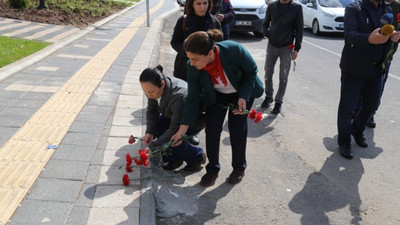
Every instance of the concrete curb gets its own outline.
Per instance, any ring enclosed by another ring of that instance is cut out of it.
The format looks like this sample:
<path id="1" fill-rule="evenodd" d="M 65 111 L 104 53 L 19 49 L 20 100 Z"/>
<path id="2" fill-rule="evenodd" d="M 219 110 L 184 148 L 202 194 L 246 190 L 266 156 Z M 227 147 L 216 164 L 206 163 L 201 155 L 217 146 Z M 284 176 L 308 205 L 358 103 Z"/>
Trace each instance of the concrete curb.
<path id="1" fill-rule="evenodd" d="M 35 53 L 15 62 L 4 67 L 0 69 L 0 82 L 6 79 L 16 73 L 29 66 L 42 60 L 48 56 L 56 51 L 78 39 L 92 31 L 98 27 L 103 25 L 114 19 L 119 16 L 134 8 L 140 4 L 146 1 L 142 0 L 141 1 L 132 6 L 131 6 L 120 11 L 91 25 L 80 31 L 58 42 L 54 43 L 47 47 Z"/>
<path id="2" fill-rule="evenodd" d="M 153 190 L 152 174 L 151 170 L 145 170 L 141 170 L 141 177 L 145 178 L 149 177 L 151 179 L 143 179 L 141 183 L 140 207 L 139 216 L 139 225 L 156 225 L 156 204 L 154 195 Z M 169 11 L 162 14 L 155 19 L 152 24 L 157 24 L 158 28 L 156 36 L 160 37 L 165 23 L 165 19 L 171 15 L 178 12 L 180 8 L 175 2 L 175 9 Z M 156 51 L 160 49 L 160 47 L 161 38 L 156 38 L 157 42 L 153 47 L 151 57 L 148 66 L 152 67 L 159 60 L 154 60 L 159 57 L 159 52 Z M 143 119 L 143 132 L 145 132 L 145 122 Z M 149 31 L 151 33 L 152 29 L 156 30 L 156 27 L 152 27 Z"/>

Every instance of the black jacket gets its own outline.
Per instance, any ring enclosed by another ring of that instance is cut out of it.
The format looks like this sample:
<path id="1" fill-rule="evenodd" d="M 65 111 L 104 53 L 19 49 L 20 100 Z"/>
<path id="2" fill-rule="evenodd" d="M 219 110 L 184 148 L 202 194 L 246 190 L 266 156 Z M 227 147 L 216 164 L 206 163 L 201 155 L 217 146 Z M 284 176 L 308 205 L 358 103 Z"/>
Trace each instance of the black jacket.
<path id="1" fill-rule="evenodd" d="M 172 47 L 177 53 L 177 55 L 175 59 L 173 75 L 186 81 L 187 77 L 187 63 L 188 59 L 183 49 L 183 43 L 186 38 L 191 34 L 197 31 L 206 31 L 210 29 L 221 29 L 221 25 L 219 21 L 213 16 L 209 13 L 205 16 L 207 17 L 205 27 L 198 27 L 198 17 L 194 15 L 187 15 L 189 16 L 184 15 L 179 18 L 175 26 L 172 38 L 170 43 Z"/>
<path id="2" fill-rule="evenodd" d="M 383 62 L 385 55 L 385 48 L 387 48 L 390 43 L 390 38 L 386 44 L 371 44 L 368 42 L 368 38 L 371 32 L 377 28 L 381 27 L 383 25 L 380 21 L 380 19 L 383 14 L 391 12 L 390 6 L 381 1 L 379 7 L 382 9 L 378 15 L 374 18 L 372 17 L 373 13 L 371 13 L 372 10 L 376 10 L 369 0 L 360 0 L 348 5 L 345 10 L 344 25 L 344 32 L 345 42 L 340 63 L 341 70 L 347 74 L 358 77 L 367 78 L 381 73 L 381 63 Z"/>
<path id="3" fill-rule="evenodd" d="M 222 14 L 224 15 L 224 19 L 221 25 L 222 25 L 223 34 L 224 36 L 224 40 L 228 40 L 230 35 L 229 23 L 234 19 L 235 15 L 234 9 L 230 1 L 231 0 L 213 0 L 213 8 L 211 12 L 213 16 L 214 15 Z"/>
<path id="4" fill-rule="evenodd" d="M 289 5 L 286 11 L 280 13 L 279 6 L 279 0 L 270 3 L 267 9 L 266 14 L 263 25 L 265 35 L 268 39 L 271 45 L 277 48 L 287 46 L 293 44 L 293 40 L 295 40 L 295 46 L 294 50 L 300 51 L 303 35 L 303 17 L 302 8 L 300 4 L 292 0 Z"/>

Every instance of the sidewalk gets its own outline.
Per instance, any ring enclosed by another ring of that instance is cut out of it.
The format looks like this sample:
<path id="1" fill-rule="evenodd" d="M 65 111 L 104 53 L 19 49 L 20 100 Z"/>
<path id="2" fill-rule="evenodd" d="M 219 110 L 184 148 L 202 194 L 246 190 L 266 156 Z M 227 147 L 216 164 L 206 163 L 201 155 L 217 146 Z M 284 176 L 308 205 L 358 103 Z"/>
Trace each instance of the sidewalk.
<path id="1" fill-rule="evenodd" d="M 121 177 L 125 172 L 125 153 L 135 154 L 141 147 L 139 142 L 131 146 L 127 143 L 129 135 L 143 136 L 145 98 L 138 83 L 138 77 L 143 69 L 154 64 L 158 53 L 157 48 L 164 17 L 179 10 L 173 0 L 150 1 L 151 27 L 146 27 L 146 2 L 142 1 L 127 10 L 57 42 L 40 52 L 16 64 L 0 70 L 0 147 L 0 224 L 147 224 L 155 224 L 155 209 L 150 180 L 140 180 L 141 177 L 147 177 L 150 170 L 137 168 L 130 174 L 131 184 L 126 187 L 122 185 Z M 27 26 L 19 26 L 22 30 L 39 24 L 31 23 Z M 8 33 L 21 34 L 16 28 Z"/>

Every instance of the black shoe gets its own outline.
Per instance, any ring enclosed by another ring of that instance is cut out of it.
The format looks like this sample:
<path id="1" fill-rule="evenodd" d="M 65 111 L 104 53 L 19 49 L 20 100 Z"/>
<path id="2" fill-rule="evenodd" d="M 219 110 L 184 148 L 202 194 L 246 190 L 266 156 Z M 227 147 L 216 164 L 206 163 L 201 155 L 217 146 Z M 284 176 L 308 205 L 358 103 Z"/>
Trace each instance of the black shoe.
<path id="1" fill-rule="evenodd" d="M 282 103 L 275 103 L 275 105 L 272 111 L 272 114 L 278 114 L 282 111 L 281 110 Z"/>
<path id="2" fill-rule="evenodd" d="M 273 100 L 269 98 L 265 98 L 261 105 L 261 107 L 267 109 L 271 106 L 272 101 Z"/>
<path id="3" fill-rule="evenodd" d="M 167 162 L 165 163 L 163 167 L 163 169 L 171 171 L 176 169 L 180 167 L 183 163 L 183 161 L 181 160 L 173 160 L 175 161 Z"/>
<path id="4" fill-rule="evenodd" d="M 201 178 L 200 185 L 206 187 L 211 186 L 215 184 L 215 180 L 217 179 L 218 175 L 217 173 L 208 173 L 208 172 Z"/>
<path id="5" fill-rule="evenodd" d="M 234 184 L 240 183 L 245 174 L 244 171 L 239 171 L 233 170 L 233 171 L 227 179 L 226 178 L 227 183 Z"/>
<path id="6" fill-rule="evenodd" d="M 346 145 L 339 146 L 339 149 L 340 153 L 344 158 L 349 159 L 353 159 L 353 155 L 350 144 L 344 144 Z"/>
<path id="7" fill-rule="evenodd" d="M 188 140 L 190 144 L 195 145 L 199 145 L 199 137 L 198 139 L 197 135 L 193 135 L 191 136 L 190 136 Z"/>
<path id="8" fill-rule="evenodd" d="M 366 126 L 370 128 L 375 128 L 376 127 L 376 123 L 374 119 L 374 117 L 370 117 L 372 118 L 367 122 Z"/>
<path id="9" fill-rule="evenodd" d="M 206 155 L 207 154 L 203 153 L 202 154 L 193 165 L 186 165 L 184 168 L 185 171 L 197 171 L 201 169 L 201 165 L 204 164 L 205 164 L 206 160 Z"/>
<path id="10" fill-rule="evenodd" d="M 363 133 L 357 133 L 354 128 L 354 125 L 352 125 L 352 129 L 351 133 L 353 136 L 354 140 L 358 146 L 365 148 L 369 147 L 368 146 L 368 145 L 365 138 L 364 139 Z"/>

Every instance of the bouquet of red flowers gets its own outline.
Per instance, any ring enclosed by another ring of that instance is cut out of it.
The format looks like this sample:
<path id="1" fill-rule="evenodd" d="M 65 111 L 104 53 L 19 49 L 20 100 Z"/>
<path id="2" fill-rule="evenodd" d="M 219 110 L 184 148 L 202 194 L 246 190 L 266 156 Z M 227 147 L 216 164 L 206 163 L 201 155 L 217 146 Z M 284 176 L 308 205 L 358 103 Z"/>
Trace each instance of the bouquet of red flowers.
<path id="1" fill-rule="evenodd" d="M 175 141 L 171 140 L 167 142 L 148 151 L 144 149 L 138 150 L 139 156 L 137 157 L 132 158 L 130 154 L 129 153 L 125 155 L 126 161 L 126 170 L 128 173 L 133 171 L 133 166 L 134 168 L 133 162 L 138 166 L 142 165 L 146 167 L 149 166 L 149 159 L 153 157 L 158 157 L 162 159 L 162 156 L 168 155 L 172 153 L 172 152 L 171 148 L 174 142 Z M 130 179 L 128 174 L 124 174 L 122 178 L 123 183 L 125 186 L 129 185 Z M 140 140 L 143 138 L 140 138 L 136 137 L 132 135 L 129 137 L 128 144 L 132 144 L 136 142 L 136 140 Z M 181 141 L 186 141 L 191 137 L 189 136 L 183 136 Z"/>

